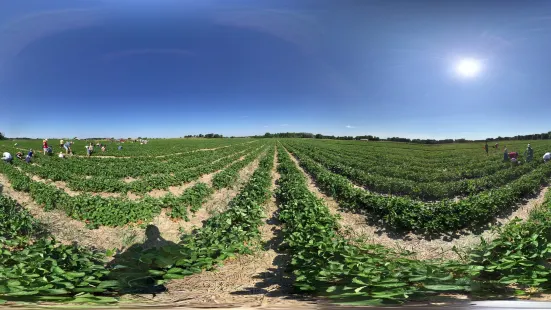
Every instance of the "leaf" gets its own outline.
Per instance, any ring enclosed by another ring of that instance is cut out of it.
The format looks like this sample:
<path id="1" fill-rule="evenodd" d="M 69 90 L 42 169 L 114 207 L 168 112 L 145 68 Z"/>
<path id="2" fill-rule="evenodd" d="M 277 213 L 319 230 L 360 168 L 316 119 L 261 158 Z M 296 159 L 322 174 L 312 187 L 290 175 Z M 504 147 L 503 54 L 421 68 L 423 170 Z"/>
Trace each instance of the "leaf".
<path id="1" fill-rule="evenodd" d="M 168 280 L 171 279 L 182 279 L 186 277 L 186 275 L 180 274 L 168 274 L 168 273 L 164 275 L 163 278 Z"/>
<path id="2" fill-rule="evenodd" d="M 469 290 L 469 287 L 464 286 L 452 285 L 424 285 L 425 288 L 430 290 L 439 291 L 462 291 Z"/>
<path id="3" fill-rule="evenodd" d="M 72 279 L 73 278 L 78 278 L 83 277 L 87 274 L 83 272 L 65 272 L 64 275 L 68 278 Z"/>
<path id="4" fill-rule="evenodd" d="M 69 294 L 69 291 L 68 291 L 64 289 L 47 289 L 43 290 L 40 290 L 41 295 L 42 294 L 53 295 L 60 295 Z"/>
<path id="5" fill-rule="evenodd" d="M 337 286 L 331 286 L 326 289 L 328 290 L 324 290 L 328 293 L 331 293 L 337 290 Z"/>
<path id="6" fill-rule="evenodd" d="M 11 292 L 4 295 L 8 296 L 22 296 L 35 295 L 39 293 L 38 291 L 28 290 L 29 291 L 25 291 Z"/>
<path id="7" fill-rule="evenodd" d="M 161 270 L 148 270 L 148 273 L 152 275 L 158 276 L 162 276 L 165 275 L 166 272 Z"/>
<path id="8" fill-rule="evenodd" d="M 365 299 L 367 300 L 351 301 L 347 301 L 349 302 L 344 301 L 340 302 L 335 302 L 335 304 L 349 306 L 383 306 L 384 304 L 382 299 Z"/>

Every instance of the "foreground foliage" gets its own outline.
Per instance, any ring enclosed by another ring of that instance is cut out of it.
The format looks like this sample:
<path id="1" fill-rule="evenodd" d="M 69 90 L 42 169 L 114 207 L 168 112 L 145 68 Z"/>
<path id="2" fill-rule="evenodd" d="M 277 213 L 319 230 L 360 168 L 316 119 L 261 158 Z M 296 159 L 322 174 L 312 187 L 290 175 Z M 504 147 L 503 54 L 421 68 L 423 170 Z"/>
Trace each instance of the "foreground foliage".
<path id="1" fill-rule="evenodd" d="M 34 220 L 31 215 L 13 200 L 4 196 L 0 195 L 0 301 L 15 300 L 24 296 L 31 301 L 61 301 L 84 302 L 115 302 L 115 298 L 94 296 L 90 293 L 106 293 L 118 288 L 118 282 L 104 279 L 110 273 L 105 267 L 106 259 L 105 254 L 75 245 L 64 245 L 57 242 L 43 230 L 39 223 Z"/>

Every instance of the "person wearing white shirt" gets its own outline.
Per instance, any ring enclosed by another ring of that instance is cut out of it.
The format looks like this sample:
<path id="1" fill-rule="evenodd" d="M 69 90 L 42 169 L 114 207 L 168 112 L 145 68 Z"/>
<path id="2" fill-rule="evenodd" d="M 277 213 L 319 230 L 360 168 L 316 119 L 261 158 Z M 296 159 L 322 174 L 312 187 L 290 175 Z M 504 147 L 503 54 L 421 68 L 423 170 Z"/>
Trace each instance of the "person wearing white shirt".
<path id="1" fill-rule="evenodd" d="M 548 152 L 544 154 L 543 158 L 544 162 L 547 162 L 551 160 L 551 152 Z"/>
<path id="2" fill-rule="evenodd" d="M 4 152 L 3 155 L 2 160 L 8 163 L 11 163 L 13 159 L 12 155 L 8 152 Z"/>

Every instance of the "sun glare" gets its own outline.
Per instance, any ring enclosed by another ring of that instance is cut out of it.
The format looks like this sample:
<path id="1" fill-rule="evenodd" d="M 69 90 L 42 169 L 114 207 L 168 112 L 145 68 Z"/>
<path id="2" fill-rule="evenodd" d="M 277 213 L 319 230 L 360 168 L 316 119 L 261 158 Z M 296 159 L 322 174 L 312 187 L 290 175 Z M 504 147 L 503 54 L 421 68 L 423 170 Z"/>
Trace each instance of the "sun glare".
<path id="1" fill-rule="evenodd" d="M 474 59 L 468 58 L 459 61 L 456 66 L 456 70 L 457 74 L 461 76 L 461 77 L 470 78 L 476 77 L 480 72 L 481 70 L 481 65 L 480 61 Z"/>

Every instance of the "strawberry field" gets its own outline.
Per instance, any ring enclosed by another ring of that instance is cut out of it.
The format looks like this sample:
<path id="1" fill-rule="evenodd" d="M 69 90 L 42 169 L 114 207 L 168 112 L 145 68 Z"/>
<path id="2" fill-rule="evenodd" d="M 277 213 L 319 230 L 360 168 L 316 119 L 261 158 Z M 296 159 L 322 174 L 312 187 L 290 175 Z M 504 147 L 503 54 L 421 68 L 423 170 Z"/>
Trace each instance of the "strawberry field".
<path id="1" fill-rule="evenodd" d="M 351 304 L 388 304 L 424 300 L 450 295 L 477 298 L 545 295 L 551 287 L 551 275 L 548 264 L 551 256 L 551 193 L 546 191 L 551 175 L 551 164 L 542 162 L 542 155 L 551 150 L 551 142 L 544 140 L 531 142 L 535 157 L 529 163 L 523 155 L 527 142 L 501 142 L 499 149 L 490 148 L 487 155 L 481 143 L 426 145 L 402 143 L 305 139 L 235 139 L 150 140 L 147 144 L 105 142 L 106 152 L 96 149 L 89 158 L 82 151 L 87 142 L 77 140 L 73 146 L 74 154 L 63 158 L 40 153 L 41 140 L 1 141 L 0 148 L 13 154 L 32 148 L 36 150 L 31 164 L 15 158 L 13 164 L 0 163 L 0 184 L 4 185 L 0 199 L 0 302 L 119 302 L 136 293 L 159 293 L 167 301 L 179 299 L 178 292 L 214 294 L 200 290 L 193 280 L 229 282 L 241 292 L 238 302 L 253 303 L 265 297 L 272 300 L 316 298 Z M 454 252 L 425 258 L 415 252 L 429 251 L 435 243 L 453 248 Z M 521 164 L 514 166 L 503 158 L 503 143 L 511 151 L 519 151 Z M 237 290 L 220 289 L 216 296 L 228 300 L 237 294 Z M 244 275 L 233 279 L 229 271 L 244 264 Z M 425 240 L 410 249 L 411 240 Z M 64 150 L 54 144 L 54 155 Z M 257 266 L 268 257 L 268 265 Z M 394 242 L 381 242 L 382 236 Z"/>

